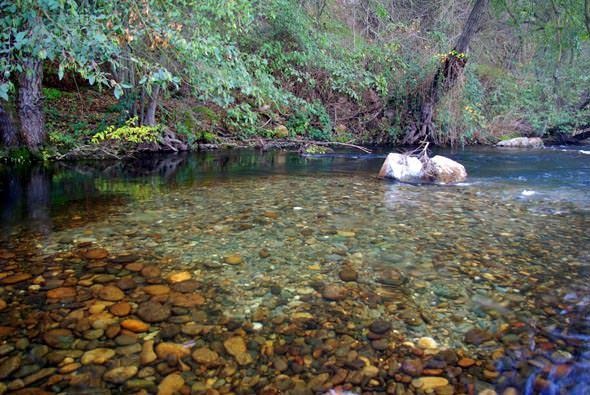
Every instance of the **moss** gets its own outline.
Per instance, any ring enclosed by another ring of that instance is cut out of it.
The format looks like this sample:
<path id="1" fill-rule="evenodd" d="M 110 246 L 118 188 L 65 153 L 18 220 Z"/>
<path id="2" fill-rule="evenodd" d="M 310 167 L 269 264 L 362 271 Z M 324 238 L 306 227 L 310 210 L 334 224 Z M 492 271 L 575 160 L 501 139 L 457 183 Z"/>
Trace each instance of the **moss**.
<path id="1" fill-rule="evenodd" d="M 58 100 L 62 98 L 64 94 L 65 93 L 60 90 L 55 88 L 43 88 L 42 90 L 44 99 L 47 101 L 53 101 Z"/>

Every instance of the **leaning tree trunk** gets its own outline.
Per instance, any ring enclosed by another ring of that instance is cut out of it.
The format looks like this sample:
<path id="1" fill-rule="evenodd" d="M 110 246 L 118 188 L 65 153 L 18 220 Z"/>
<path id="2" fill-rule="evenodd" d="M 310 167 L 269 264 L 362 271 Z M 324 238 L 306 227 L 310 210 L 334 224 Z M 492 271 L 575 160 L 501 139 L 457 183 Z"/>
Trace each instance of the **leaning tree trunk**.
<path id="1" fill-rule="evenodd" d="M 142 125 L 151 126 L 156 126 L 156 112 L 158 104 L 160 88 L 159 86 L 155 86 L 152 90 L 151 94 L 147 95 L 148 99 L 147 107 L 143 116 Z"/>
<path id="2" fill-rule="evenodd" d="M 419 119 L 413 130 L 404 137 L 404 143 L 409 144 L 414 144 L 423 140 L 429 140 L 437 143 L 435 136 L 434 113 L 436 107 L 441 97 L 453 87 L 463 72 L 467 61 L 465 54 L 469 47 L 470 42 L 476 33 L 481 23 L 489 4 L 489 0 L 476 0 L 465 25 L 461 35 L 452 51 L 449 52 L 441 66 L 439 66 L 430 85 L 421 99 Z"/>
<path id="3" fill-rule="evenodd" d="M 5 108 L 0 102 L 0 143 L 7 147 L 14 146 L 18 144 L 18 132 L 16 128 L 10 113 L 7 108 Z"/>
<path id="4" fill-rule="evenodd" d="M 23 70 L 19 75 L 19 94 L 18 109 L 21 126 L 21 133 L 23 141 L 30 149 L 35 150 L 44 143 L 46 138 L 45 123 L 42 105 L 42 76 L 43 74 L 42 61 L 30 58 L 23 63 Z"/>

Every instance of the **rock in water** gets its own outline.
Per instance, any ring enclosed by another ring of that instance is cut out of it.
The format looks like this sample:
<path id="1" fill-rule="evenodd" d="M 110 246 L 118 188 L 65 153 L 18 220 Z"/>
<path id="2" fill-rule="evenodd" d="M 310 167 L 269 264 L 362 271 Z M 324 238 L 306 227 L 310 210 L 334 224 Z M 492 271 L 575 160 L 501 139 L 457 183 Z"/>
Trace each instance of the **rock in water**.
<path id="1" fill-rule="evenodd" d="M 192 354 L 193 360 L 202 365 L 208 366 L 212 366 L 216 364 L 219 359 L 219 355 L 214 351 L 206 347 L 202 347 L 195 350 Z"/>
<path id="2" fill-rule="evenodd" d="M 143 302 L 139 307 L 137 311 L 137 315 L 144 321 L 150 323 L 160 322 L 166 320 L 171 315 L 171 311 L 169 307 L 156 302 Z"/>
<path id="3" fill-rule="evenodd" d="M 63 349 L 67 349 L 71 346 L 75 339 L 73 333 L 68 329 L 56 328 L 48 331 L 43 334 L 43 339 L 47 345 L 54 348 Z"/>
<path id="4" fill-rule="evenodd" d="M 438 155 L 431 159 L 425 158 L 420 159 L 416 157 L 394 153 L 390 153 L 383 164 L 379 174 L 380 178 L 389 178 L 404 182 L 432 182 L 444 184 L 458 182 L 465 180 L 467 176 L 467 173 L 464 166 L 448 158 Z"/>
<path id="5" fill-rule="evenodd" d="M 49 290 L 47 293 L 47 298 L 50 299 L 64 300 L 75 298 L 77 293 L 76 294 L 76 289 L 71 287 L 60 287 Z"/>
<path id="6" fill-rule="evenodd" d="M 235 336 L 228 339 L 224 342 L 224 346 L 227 352 L 235 358 L 239 365 L 247 365 L 253 362 L 252 358 L 248 352 L 245 340 L 241 337 Z"/>
<path id="7" fill-rule="evenodd" d="M 390 178 L 405 182 L 420 182 L 422 178 L 423 166 L 421 162 L 418 158 L 407 155 L 405 155 L 394 153 L 389 153 L 379 172 L 379 177 L 384 178 Z"/>
<path id="8" fill-rule="evenodd" d="M 471 328 L 465 335 L 465 342 L 469 344 L 477 345 L 477 346 L 492 339 L 493 335 L 487 331 L 479 328 Z"/>
<path id="9" fill-rule="evenodd" d="M 389 331 L 392 327 L 390 322 L 383 320 L 379 319 L 375 321 L 369 326 L 370 331 L 374 333 L 379 334 L 383 334 Z"/>
<path id="10" fill-rule="evenodd" d="M 92 248 L 84 252 L 84 257 L 88 259 L 95 259 L 97 260 L 106 258 L 109 254 L 107 250 L 103 248 Z"/>
<path id="11" fill-rule="evenodd" d="M 108 285 L 104 287 L 98 292 L 98 297 L 103 300 L 116 302 L 122 300 L 125 296 L 124 292 L 116 286 Z"/>
<path id="12" fill-rule="evenodd" d="M 103 377 L 104 380 L 113 383 L 118 384 L 122 384 L 137 374 L 138 370 L 137 366 L 121 366 L 123 367 L 118 367 L 110 370 L 105 373 Z"/>
<path id="13" fill-rule="evenodd" d="M 448 183 L 452 183 L 464 181 L 467 177 L 467 173 L 464 166 L 457 162 L 443 156 L 437 155 L 430 159 L 428 176 L 432 177 L 434 182 L 447 184 Z"/>
<path id="14" fill-rule="evenodd" d="M 358 272 L 351 268 L 344 268 L 339 272 L 339 276 L 342 281 L 348 282 L 352 282 L 357 281 L 358 277 Z"/>
<path id="15" fill-rule="evenodd" d="M 115 355 L 115 351 L 111 349 L 103 348 L 98 348 L 86 352 L 82 355 L 81 360 L 82 365 L 87 365 L 94 364 L 101 365 L 105 363 L 109 360 Z"/>
<path id="16" fill-rule="evenodd" d="M 425 391 L 433 390 L 437 388 L 443 387 L 448 385 L 449 383 L 447 379 L 440 377 L 432 377 L 426 376 L 412 381 L 412 386 L 418 389 Z"/>
<path id="17" fill-rule="evenodd" d="M 177 373 L 173 373 L 165 377 L 159 385 L 157 395 L 173 395 L 180 391 L 184 385 L 184 379 Z"/>
<path id="18" fill-rule="evenodd" d="M 324 287 L 321 293 L 323 298 L 330 301 L 339 301 L 345 299 L 347 295 L 347 289 L 341 286 L 333 284 L 329 284 Z"/>
<path id="19" fill-rule="evenodd" d="M 437 343 L 433 338 L 429 337 L 423 337 L 419 339 L 417 344 L 419 348 L 424 349 L 435 349 L 439 348 Z"/>
<path id="20" fill-rule="evenodd" d="M 140 361 L 142 365 L 146 365 L 149 364 L 157 359 L 157 355 L 154 351 L 154 342 L 153 340 L 149 340 L 143 343 L 141 354 L 140 352 Z"/>
<path id="21" fill-rule="evenodd" d="M 185 347 L 181 344 L 171 343 L 165 342 L 167 343 L 160 343 L 156 346 L 155 351 L 158 357 L 158 358 L 166 360 L 172 356 L 177 359 L 181 359 L 190 354 L 189 348 Z"/>
<path id="22" fill-rule="evenodd" d="M 150 325 L 139 320 L 133 319 L 126 319 L 120 323 L 120 326 L 128 330 L 136 333 L 140 333 L 147 332 L 149 329 Z"/>
<path id="23" fill-rule="evenodd" d="M 20 367 L 21 363 L 21 357 L 17 355 L 8 358 L 0 364 L 0 379 L 4 380 Z"/>
<path id="24" fill-rule="evenodd" d="M 224 257 L 224 262 L 230 265 L 238 265 L 242 263 L 243 263 L 243 258 L 238 254 L 234 254 Z"/>
<path id="25" fill-rule="evenodd" d="M 498 142 L 497 145 L 498 147 L 511 148 L 543 148 L 544 144 L 541 138 L 537 137 L 527 138 L 529 137 L 520 137 Z"/>

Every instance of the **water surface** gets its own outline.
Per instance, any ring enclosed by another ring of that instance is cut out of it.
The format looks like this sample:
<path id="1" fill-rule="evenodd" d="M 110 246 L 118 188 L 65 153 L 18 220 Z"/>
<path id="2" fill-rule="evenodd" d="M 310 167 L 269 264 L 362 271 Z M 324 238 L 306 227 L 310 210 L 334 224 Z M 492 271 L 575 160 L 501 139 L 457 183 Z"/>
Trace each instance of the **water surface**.
<path id="1" fill-rule="evenodd" d="M 79 341 L 67 346 L 73 349 L 122 348 L 105 334 L 89 341 L 88 330 L 66 319 L 77 309 L 85 319 L 96 320 L 92 305 L 101 305 L 100 288 L 131 277 L 139 285 L 124 292 L 132 307 L 129 317 L 137 318 L 137 309 L 150 298 L 173 309 L 171 318 L 151 325 L 148 335 L 141 333 L 136 341 L 142 345 L 149 337 L 185 345 L 191 352 L 204 346 L 237 371 L 229 373 L 216 366 L 180 368 L 175 365 L 142 373 L 155 385 L 177 368 L 196 393 L 206 388 L 251 393 L 268 389 L 321 392 L 338 385 L 359 392 L 408 391 L 422 385 L 415 377 L 444 377 L 455 391 L 514 388 L 519 392 L 588 391 L 586 369 L 589 359 L 588 283 L 590 275 L 590 156 L 580 147 L 529 151 L 480 148 L 442 152 L 464 164 L 470 176 L 466 182 L 455 186 L 406 185 L 375 178 L 386 153 L 363 155 L 352 153 L 302 157 L 294 153 L 245 151 L 167 156 L 121 163 L 58 163 L 51 166 L 2 170 L 0 188 L 0 262 L 3 278 L 16 273 L 32 273 L 31 279 L 3 286 L 1 296 L 9 305 L 0 313 L 16 331 L 3 338 L 9 345 L 24 337 L 30 344 L 7 355 L 25 354 L 37 344 L 44 344 L 42 333 L 53 327 L 68 328 Z M 176 306 L 170 294 L 154 295 L 144 291 L 149 284 L 165 284 L 168 273 L 188 271 L 204 303 Z M 233 334 L 245 338 L 252 362 L 244 365 L 221 344 Z M 58 287 L 75 288 L 76 296 L 39 305 L 31 295 L 46 298 L 45 292 Z M 138 354 L 120 352 L 101 369 L 138 364 Z M 161 333 L 165 325 L 184 327 L 191 322 L 209 329 L 180 332 L 167 339 Z M 431 336 L 438 344 L 437 350 L 414 350 L 404 343 Z M 154 278 L 125 266 L 130 255 L 136 265 L 160 267 L 162 274 Z M 421 358 L 427 370 L 413 374 L 399 363 Z M 17 372 L 7 376 L 13 381 L 27 364 L 49 369 L 53 362 L 27 361 L 25 356 Z M 448 348 L 459 355 L 438 365 L 431 355 Z M 41 313 L 43 324 L 23 324 L 23 312 Z M 384 334 L 368 330 L 377 319 L 388 322 L 392 328 Z M 76 387 L 70 379 L 44 387 L 61 391 Z M 85 254 L 93 248 L 105 249 L 109 256 L 92 260 Z M 456 367 L 462 356 L 477 361 L 473 366 Z M 103 372 L 92 364 L 72 373 Z M 345 282 L 343 271 L 357 273 L 357 280 Z M 112 383 L 100 381 L 91 385 L 113 390 Z M 379 374 L 367 371 L 366 364 L 377 366 Z M 269 341 L 279 352 L 268 352 Z M 331 286 L 337 295 L 326 295 Z"/>

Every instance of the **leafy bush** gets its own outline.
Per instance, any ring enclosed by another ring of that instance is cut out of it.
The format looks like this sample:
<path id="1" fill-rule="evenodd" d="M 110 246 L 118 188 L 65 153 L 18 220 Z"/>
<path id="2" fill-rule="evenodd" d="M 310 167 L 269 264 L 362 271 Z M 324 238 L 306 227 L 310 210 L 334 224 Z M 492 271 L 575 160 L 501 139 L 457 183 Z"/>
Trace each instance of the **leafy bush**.
<path id="1" fill-rule="evenodd" d="M 113 140 L 123 142 L 135 143 L 136 144 L 150 142 L 155 142 L 161 131 L 160 126 L 136 126 L 137 121 L 137 117 L 129 119 L 122 127 L 110 126 L 105 130 L 97 133 L 92 137 L 91 142 L 94 144 L 98 144 L 102 142 Z"/>
<path id="2" fill-rule="evenodd" d="M 48 133 L 49 143 L 57 148 L 66 149 L 71 149 L 76 145 L 78 141 L 72 134 L 64 133 L 57 131 L 51 131 Z"/>
<path id="3" fill-rule="evenodd" d="M 234 132 L 235 135 L 242 138 L 248 138 L 257 135 L 261 130 L 258 124 L 258 114 L 252 108 L 250 104 L 246 103 L 242 103 L 227 110 L 227 117 L 226 122 L 229 129 Z"/>
<path id="4" fill-rule="evenodd" d="M 300 136 L 304 136 L 316 140 L 330 140 L 332 136 L 332 130 L 331 121 L 322 104 L 316 101 L 310 104 L 306 103 L 288 119 L 286 127 L 293 133 Z"/>

